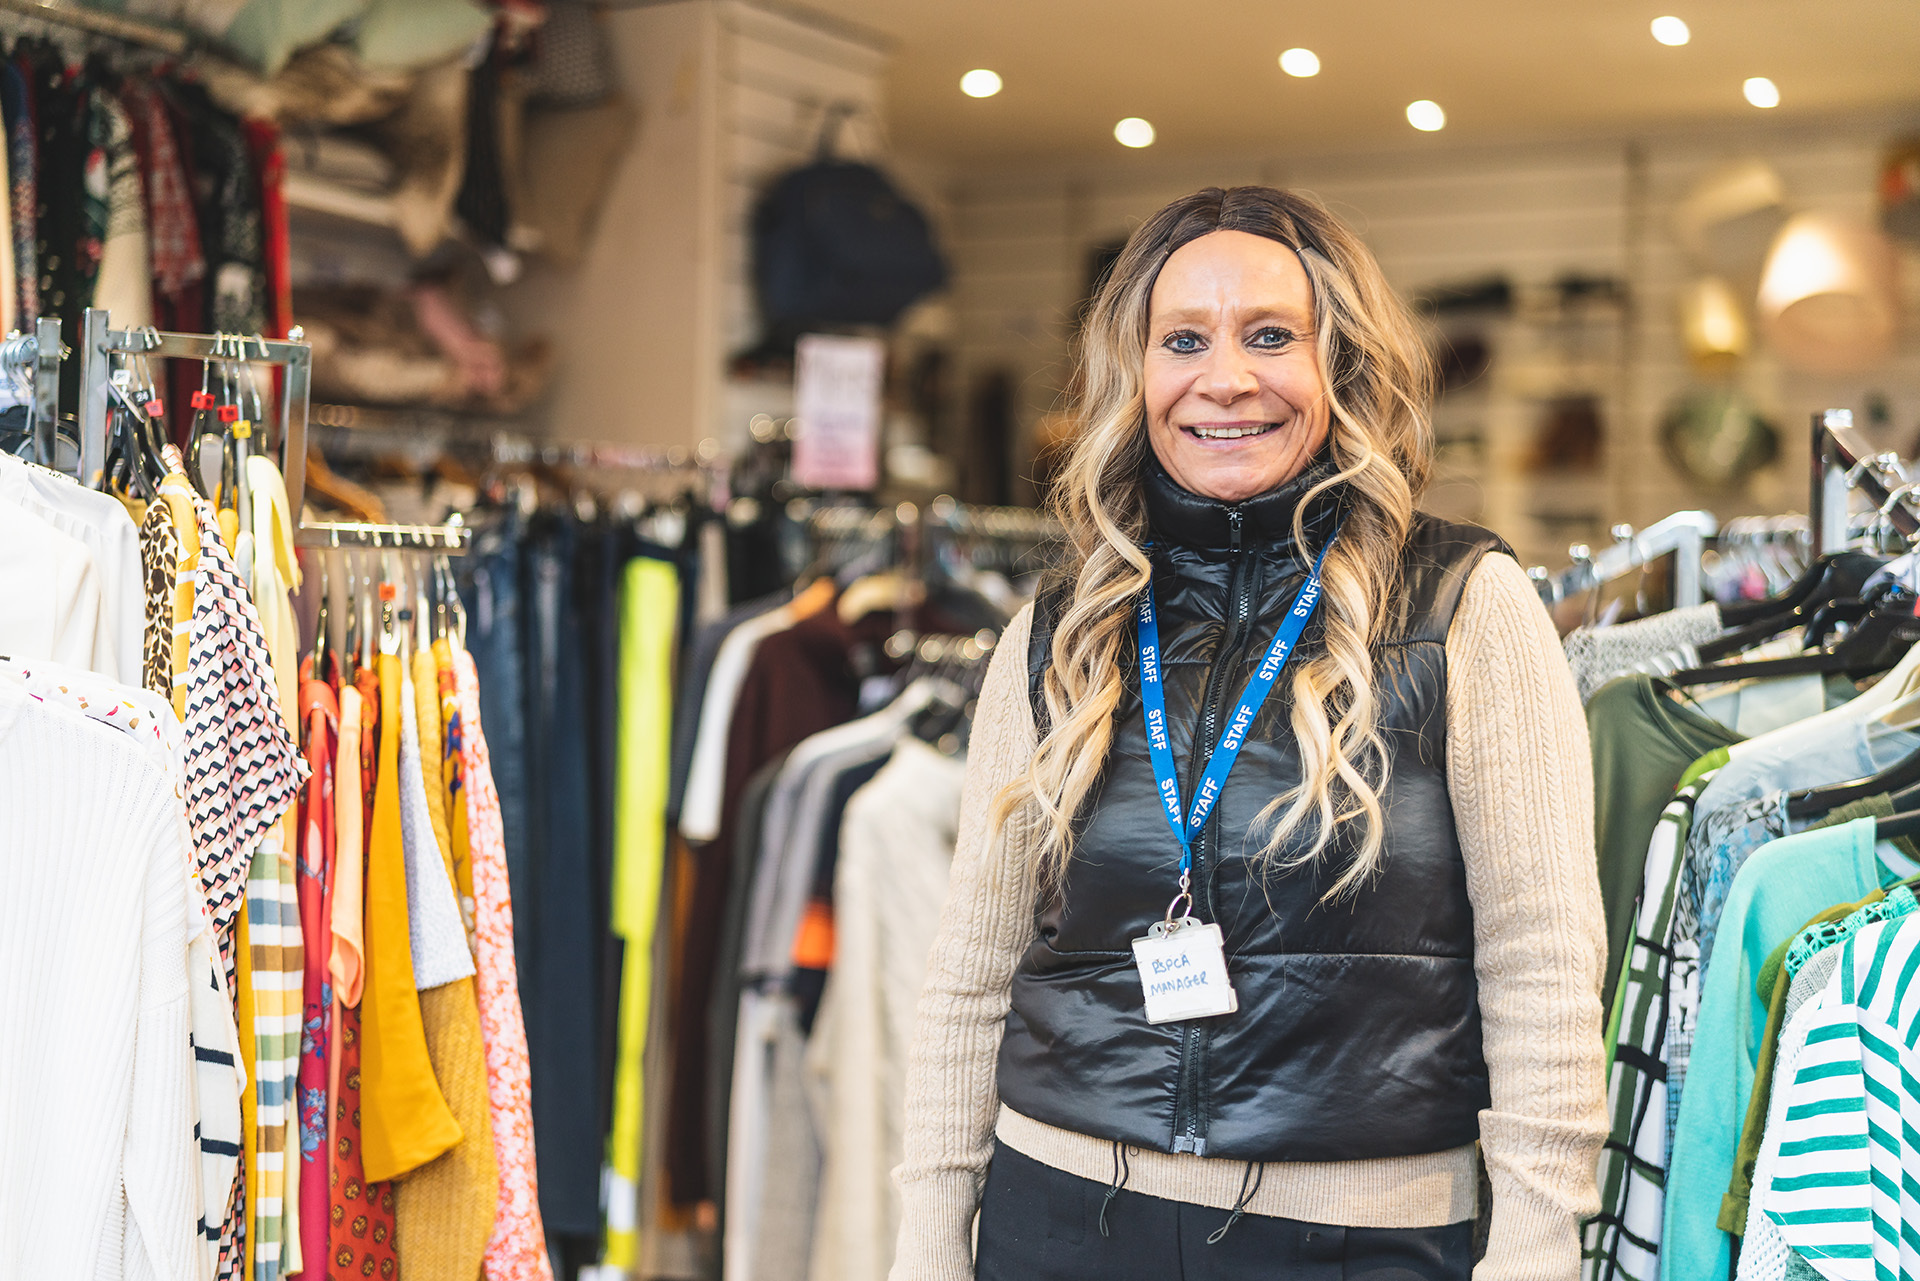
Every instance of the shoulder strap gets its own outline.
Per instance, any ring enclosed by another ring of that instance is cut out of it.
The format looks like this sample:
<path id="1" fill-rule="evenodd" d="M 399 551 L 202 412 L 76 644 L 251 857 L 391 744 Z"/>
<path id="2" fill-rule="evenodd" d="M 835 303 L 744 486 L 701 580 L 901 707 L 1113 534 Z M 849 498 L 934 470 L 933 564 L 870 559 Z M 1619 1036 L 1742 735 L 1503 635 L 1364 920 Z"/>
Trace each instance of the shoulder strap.
<path id="1" fill-rule="evenodd" d="M 1403 640 L 1427 640 L 1444 642 L 1469 578 L 1483 556 L 1491 552 L 1513 556 L 1513 550 L 1500 536 L 1480 526 L 1447 520 L 1417 512 L 1403 554 L 1402 584 L 1397 625 L 1386 634 Z"/>
<path id="2" fill-rule="evenodd" d="M 1062 576 L 1049 575 L 1036 596 L 1028 645 L 1028 689 L 1037 737 L 1043 738 L 1051 731 L 1044 693 L 1044 677 L 1050 662 L 1053 635 L 1071 597 L 1072 583 Z"/>

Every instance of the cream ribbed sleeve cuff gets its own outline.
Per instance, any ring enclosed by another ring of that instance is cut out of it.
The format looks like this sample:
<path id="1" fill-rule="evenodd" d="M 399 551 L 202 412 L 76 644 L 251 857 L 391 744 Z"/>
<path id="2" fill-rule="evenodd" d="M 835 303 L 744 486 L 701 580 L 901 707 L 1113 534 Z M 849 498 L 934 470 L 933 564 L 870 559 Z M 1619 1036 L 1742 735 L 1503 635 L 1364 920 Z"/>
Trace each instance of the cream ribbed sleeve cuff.
<path id="1" fill-rule="evenodd" d="M 1577 692 L 1549 618 L 1525 574 L 1510 556 L 1490 553 L 1472 574 L 1447 642 L 1449 786 L 1475 920 L 1475 958 L 1492 1107 L 1481 1115 L 1481 1142 L 1494 1196 L 1488 1253 L 1475 1272 L 1475 1281 L 1574 1281 L 1580 1270 L 1579 1220 L 1597 1210 L 1596 1161 L 1607 1130 L 1600 993 L 1606 948 L 1593 842 L 1593 794 L 1589 742 Z"/>

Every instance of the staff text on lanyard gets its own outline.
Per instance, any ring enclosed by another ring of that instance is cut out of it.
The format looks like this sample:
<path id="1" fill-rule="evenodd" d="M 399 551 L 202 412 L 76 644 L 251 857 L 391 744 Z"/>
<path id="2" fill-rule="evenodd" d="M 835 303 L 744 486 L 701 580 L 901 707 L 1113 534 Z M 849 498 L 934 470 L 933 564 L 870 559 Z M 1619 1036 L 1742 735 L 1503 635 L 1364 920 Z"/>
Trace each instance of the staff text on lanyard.
<path id="1" fill-rule="evenodd" d="M 1203 924 L 1191 916 L 1192 843 L 1204 829 L 1259 712 L 1294 651 L 1320 600 L 1324 561 L 1338 535 L 1338 529 L 1323 548 L 1238 701 L 1202 773 L 1190 811 L 1184 813 L 1168 729 L 1161 651 L 1153 590 L 1150 583 L 1138 605 L 1137 628 L 1144 720 L 1149 752 L 1164 813 L 1181 850 L 1178 892 L 1170 902 L 1164 919 L 1133 945 L 1144 989 L 1149 1021 L 1156 1023 L 1228 1013 L 1238 1007 L 1226 975 L 1223 940 L 1217 923 Z"/>

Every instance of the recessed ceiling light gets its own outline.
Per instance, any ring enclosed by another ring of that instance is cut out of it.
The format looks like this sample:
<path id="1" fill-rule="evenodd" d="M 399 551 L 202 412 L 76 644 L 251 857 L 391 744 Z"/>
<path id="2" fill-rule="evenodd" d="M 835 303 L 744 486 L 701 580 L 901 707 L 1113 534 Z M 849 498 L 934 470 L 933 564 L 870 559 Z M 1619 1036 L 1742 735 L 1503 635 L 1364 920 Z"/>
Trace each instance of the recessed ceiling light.
<path id="1" fill-rule="evenodd" d="M 1661 44 L 1674 47 L 1686 45 L 1690 40 L 1690 28 L 1684 20 L 1676 16 L 1669 15 L 1655 18 L 1651 23 L 1651 34 Z"/>
<path id="2" fill-rule="evenodd" d="M 960 86 L 965 95 L 976 98 L 987 98 L 999 93 L 1003 86 L 1002 78 L 992 70 L 984 69 L 969 70 L 961 79 Z"/>
<path id="3" fill-rule="evenodd" d="M 1287 50 L 1279 56 L 1279 64 L 1282 70 L 1291 76 L 1299 78 L 1316 76 L 1322 68 L 1318 56 L 1310 50 L 1296 47 Z"/>
<path id="4" fill-rule="evenodd" d="M 1743 86 L 1743 92 L 1747 101 L 1755 107 L 1764 108 L 1778 107 L 1780 100 L 1780 93 L 1774 82 L 1767 77 L 1753 77 L 1745 80 Z"/>
<path id="5" fill-rule="evenodd" d="M 1446 123 L 1445 111 L 1436 103 L 1430 100 L 1421 99 L 1410 103 L 1406 109 L 1406 116 L 1409 123 L 1418 130 L 1430 132 L 1442 129 Z"/>
<path id="6" fill-rule="evenodd" d="M 1131 148 L 1145 148 L 1155 141 L 1155 130 L 1147 120 L 1136 117 L 1129 117 L 1121 120 L 1114 126 L 1114 136 L 1120 143 Z"/>

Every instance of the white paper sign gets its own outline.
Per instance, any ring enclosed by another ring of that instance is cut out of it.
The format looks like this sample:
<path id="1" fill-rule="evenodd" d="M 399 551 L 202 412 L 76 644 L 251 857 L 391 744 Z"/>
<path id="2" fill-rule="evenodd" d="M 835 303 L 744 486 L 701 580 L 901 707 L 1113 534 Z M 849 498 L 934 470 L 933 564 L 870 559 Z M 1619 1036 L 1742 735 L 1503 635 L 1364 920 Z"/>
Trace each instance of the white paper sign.
<path id="1" fill-rule="evenodd" d="M 803 335 L 798 341 L 796 353 L 796 415 L 800 425 L 793 452 L 793 481 L 806 488 L 870 490 L 878 487 L 883 381 L 885 350 L 880 339 L 829 335 Z"/>
<path id="2" fill-rule="evenodd" d="M 1145 996 L 1146 1014 L 1152 1024 L 1225 1014 L 1237 1010 L 1237 996 L 1232 990 L 1225 963 L 1222 931 L 1217 924 L 1192 924 L 1162 936 L 1135 939 L 1132 945 Z"/>

